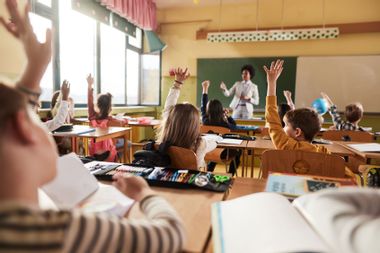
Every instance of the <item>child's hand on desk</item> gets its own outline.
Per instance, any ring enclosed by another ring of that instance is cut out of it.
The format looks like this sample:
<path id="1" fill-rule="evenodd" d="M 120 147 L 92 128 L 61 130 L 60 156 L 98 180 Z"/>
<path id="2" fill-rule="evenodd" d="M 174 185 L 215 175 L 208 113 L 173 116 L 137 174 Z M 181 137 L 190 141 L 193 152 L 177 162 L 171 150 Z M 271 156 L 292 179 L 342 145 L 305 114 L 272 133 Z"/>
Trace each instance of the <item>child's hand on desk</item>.
<path id="1" fill-rule="evenodd" d="M 131 176 L 123 177 L 125 176 L 117 175 L 117 174 L 112 178 L 116 181 L 112 184 L 127 196 L 135 200 L 136 201 L 140 201 L 146 197 L 150 195 L 154 195 L 155 193 L 149 186 L 145 180 L 141 177 Z"/>
<path id="2" fill-rule="evenodd" d="M 21 79 L 18 83 L 19 86 L 22 86 L 33 92 L 40 93 L 40 82 L 51 59 L 51 29 L 46 30 L 46 43 L 40 43 L 34 33 L 28 16 L 29 8 L 29 4 L 26 5 L 23 17 L 20 12 L 19 14 L 16 0 L 6 0 L 6 6 L 11 17 L 11 22 L 7 22 L 3 17 L 0 17 L 0 21 L 7 31 L 15 37 L 20 40 L 23 45 L 27 60 L 27 66 Z"/>

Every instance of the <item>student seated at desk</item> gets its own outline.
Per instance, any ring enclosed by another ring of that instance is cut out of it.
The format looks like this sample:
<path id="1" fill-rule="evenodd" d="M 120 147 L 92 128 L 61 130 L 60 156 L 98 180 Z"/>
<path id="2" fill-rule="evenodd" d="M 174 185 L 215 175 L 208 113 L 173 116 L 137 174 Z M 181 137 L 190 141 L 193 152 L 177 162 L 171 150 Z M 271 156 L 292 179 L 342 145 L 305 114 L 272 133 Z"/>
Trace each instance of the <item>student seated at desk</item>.
<path id="1" fill-rule="evenodd" d="M 175 69 L 175 79 L 173 86 L 170 90 L 165 103 L 160 129 L 157 140 L 161 143 L 167 142 L 174 146 L 180 147 L 193 150 L 196 154 L 197 158 L 197 164 L 198 168 L 205 167 L 205 163 L 204 158 L 207 153 L 215 149 L 217 145 L 215 140 L 203 138 L 200 131 L 200 117 L 198 109 L 191 104 L 187 103 L 176 104 L 180 94 L 180 90 L 184 82 L 189 76 L 187 69 L 183 70 L 180 68 Z"/>
<path id="2" fill-rule="evenodd" d="M 98 94 L 96 105 L 96 111 L 94 106 L 93 97 L 93 88 L 94 80 L 90 73 L 86 78 L 88 85 L 88 116 L 91 126 L 94 127 L 107 128 L 110 121 L 114 121 L 122 123 L 127 123 L 127 120 L 114 118 L 110 114 L 112 110 L 112 95 L 109 93 L 102 94 Z M 108 139 L 100 142 L 91 142 L 89 146 L 89 150 L 90 156 L 93 156 L 97 160 L 104 160 L 112 162 L 116 160 L 117 154 L 116 147 L 112 139 Z"/>
<path id="3" fill-rule="evenodd" d="M 236 123 L 234 119 L 228 115 L 228 111 L 224 110 L 222 104 L 219 100 L 215 99 L 208 101 L 208 90 L 211 82 L 207 80 L 202 82 L 202 87 L 203 91 L 201 103 L 202 124 L 207 125 L 214 126 L 218 126 L 228 128 L 232 130 L 236 128 Z M 236 173 L 236 170 L 240 163 L 241 151 L 232 149 L 224 149 L 222 153 L 220 158 L 225 159 L 229 155 L 235 155 L 235 161 L 230 163 L 228 172 L 234 174 Z M 214 171 L 216 164 L 215 162 L 209 162 L 207 166 L 207 171 Z"/>
<path id="4" fill-rule="evenodd" d="M 337 111 L 337 109 L 336 105 L 335 105 L 327 94 L 323 92 L 321 92 L 322 97 L 327 101 L 329 109 L 329 112 L 332 118 L 334 124 L 334 128 L 337 130 L 355 130 L 364 131 L 364 129 L 358 125 L 363 116 L 363 107 L 361 103 L 355 103 L 347 105 L 345 109 L 345 113 L 346 121 L 343 120 Z"/>
<path id="5" fill-rule="evenodd" d="M 61 87 L 61 91 L 57 93 L 57 91 L 53 96 L 58 93 L 56 101 L 57 100 L 55 104 L 52 103 L 52 119 L 45 122 L 44 121 L 45 126 L 50 130 L 48 131 L 53 131 L 57 129 L 66 123 L 70 123 L 66 121 L 69 116 L 69 112 L 70 106 L 68 99 L 69 99 L 70 85 L 69 81 L 64 80 Z"/>
<path id="6" fill-rule="evenodd" d="M 0 158 L 1 164 L 0 191 L 0 252 L 7 252 L 179 252 L 182 248 L 184 237 L 184 230 L 178 215 L 170 205 L 162 198 L 156 195 L 142 178 L 133 177 L 125 178 L 116 178 L 115 186 L 125 194 L 138 202 L 143 213 L 147 216 L 148 220 L 129 220 L 107 215 L 85 214 L 77 210 L 41 210 L 38 205 L 38 188 L 54 179 L 57 173 L 56 168 L 58 156 L 52 139 L 37 116 L 27 105 L 28 101 L 34 105 L 38 100 L 40 89 L 39 83 L 51 58 L 51 32 L 47 32 L 47 42 L 43 44 L 39 43 L 33 33 L 28 17 L 28 7 L 25 11 L 26 17 L 21 17 L 17 9 L 17 4 L 15 0 L 6 0 L 7 6 L 14 23 L 8 25 L 2 17 L 1 22 L 15 37 L 20 39 L 24 47 L 27 59 L 27 67 L 21 79 L 15 88 L 0 84 Z"/>
<path id="7" fill-rule="evenodd" d="M 276 92 L 277 80 L 283 69 L 283 61 L 277 60 L 276 62 L 272 62 L 269 70 L 265 65 L 264 67 L 267 77 L 268 89 L 266 101 L 266 113 L 265 111 L 266 122 L 269 128 L 269 134 L 276 149 L 299 150 L 318 152 L 329 153 L 327 149 L 323 146 L 315 145 L 311 144 L 314 137 L 320 130 L 321 126 L 321 120 L 317 112 L 310 108 L 301 108 L 289 111 L 285 114 L 284 119 L 285 124 L 284 128 L 282 127 L 277 108 L 277 101 Z"/>

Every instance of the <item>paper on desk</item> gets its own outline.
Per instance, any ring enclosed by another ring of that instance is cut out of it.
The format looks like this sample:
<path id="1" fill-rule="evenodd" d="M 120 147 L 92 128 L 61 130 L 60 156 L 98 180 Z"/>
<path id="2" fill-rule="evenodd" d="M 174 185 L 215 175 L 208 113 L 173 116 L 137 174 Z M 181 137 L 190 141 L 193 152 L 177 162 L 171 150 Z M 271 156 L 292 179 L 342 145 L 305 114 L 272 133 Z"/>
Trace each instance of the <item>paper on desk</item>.
<path id="1" fill-rule="evenodd" d="M 212 140 L 216 142 L 219 142 L 223 140 L 224 139 L 220 136 L 216 134 L 203 134 L 205 135 L 201 136 L 207 140 Z"/>
<path id="2" fill-rule="evenodd" d="M 243 141 L 244 140 L 234 139 L 223 138 L 221 141 L 218 141 L 218 144 L 227 144 L 236 145 L 240 145 Z"/>
<path id="3" fill-rule="evenodd" d="M 380 152 L 380 144 L 376 143 L 365 143 L 361 144 L 347 144 L 348 146 L 357 150 L 361 152 Z"/>

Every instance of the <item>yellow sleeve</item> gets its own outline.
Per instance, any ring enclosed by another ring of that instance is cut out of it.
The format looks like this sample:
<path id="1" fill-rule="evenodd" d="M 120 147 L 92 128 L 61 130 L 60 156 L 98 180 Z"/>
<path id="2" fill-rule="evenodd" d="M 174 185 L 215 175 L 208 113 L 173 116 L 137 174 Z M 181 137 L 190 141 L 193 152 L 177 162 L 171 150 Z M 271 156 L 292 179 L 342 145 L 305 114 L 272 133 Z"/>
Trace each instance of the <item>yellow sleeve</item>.
<path id="1" fill-rule="evenodd" d="M 278 114 L 277 101 L 277 96 L 266 96 L 266 110 L 265 114 L 266 122 L 269 128 L 269 133 L 273 143 L 276 148 L 281 150 L 288 149 L 298 149 L 299 143 L 291 137 L 287 136 L 281 125 L 281 121 Z"/>

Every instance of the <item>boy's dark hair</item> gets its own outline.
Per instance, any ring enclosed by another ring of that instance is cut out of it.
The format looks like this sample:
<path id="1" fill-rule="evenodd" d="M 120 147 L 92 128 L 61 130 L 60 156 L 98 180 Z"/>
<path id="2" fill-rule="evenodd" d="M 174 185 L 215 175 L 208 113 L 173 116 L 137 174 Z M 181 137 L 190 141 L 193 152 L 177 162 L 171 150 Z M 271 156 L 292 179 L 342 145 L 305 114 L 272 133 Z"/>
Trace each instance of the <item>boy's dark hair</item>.
<path id="1" fill-rule="evenodd" d="M 208 124 L 219 124 L 223 122 L 224 122 L 224 110 L 222 104 L 219 100 L 215 99 L 213 99 L 208 102 L 206 111 L 208 120 L 209 120 Z"/>
<path id="2" fill-rule="evenodd" d="M 99 113 L 97 119 L 99 119 L 99 120 L 108 118 L 110 112 L 112 107 L 112 96 L 110 93 L 106 93 L 98 96 L 97 103 L 97 105 L 99 109 Z"/>
<path id="3" fill-rule="evenodd" d="M 291 108 L 288 104 L 284 103 L 281 103 L 278 108 L 278 112 L 281 122 L 283 128 L 285 125 L 284 121 L 283 120 L 284 117 L 287 112 L 291 110 Z"/>
<path id="4" fill-rule="evenodd" d="M 253 78 L 255 74 L 255 70 L 252 65 L 243 65 L 241 69 L 241 73 L 245 70 L 246 70 L 250 73 L 250 77 L 251 79 Z"/>
<path id="5" fill-rule="evenodd" d="M 362 118 L 363 114 L 363 107 L 360 103 L 356 103 L 354 104 L 350 104 L 346 106 L 345 110 L 345 114 L 347 121 L 351 122 L 352 123 L 356 122 Z"/>
<path id="6" fill-rule="evenodd" d="M 304 135 L 304 137 L 307 141 L 311 142 L 316 134 L 320 131 L 321 126 L 321 122 L 320 117 L 316 111 L 310 108 L 301 108 L 297 109 L 288 111 L 285 115 L 287 120 L 289 124 L 291 124 L 294 129 L 299 128 L 301 129 Z"/>

